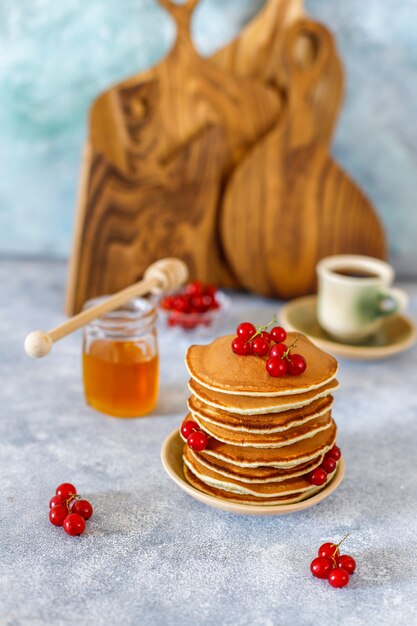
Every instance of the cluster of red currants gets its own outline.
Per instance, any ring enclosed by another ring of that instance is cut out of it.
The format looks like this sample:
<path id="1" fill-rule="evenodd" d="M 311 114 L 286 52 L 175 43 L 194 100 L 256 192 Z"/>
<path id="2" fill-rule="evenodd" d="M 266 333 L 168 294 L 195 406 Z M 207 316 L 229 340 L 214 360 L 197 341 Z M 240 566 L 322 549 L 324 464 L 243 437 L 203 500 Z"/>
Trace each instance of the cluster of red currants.
<path id="1" fill-rule="evenodd" d="M 348 555 L 340 555 L 339 548 L 342 542 L 349 536 L 347 534 L 338 544 L 330 543 L 326 543 L 322 544 L 318 552 L 318 556 L 310 563 L 310 570 L 315 577 L 322 579 L 327 579 L 330 585 L 336 588 L 344 587 L 348 584 L 350 577 L 354 572 L 356 568 L 356 562 L 354 558 Z"/>
<path id="2" fill-rule="evenodd" d="M 264 326 L 256 326 L 249 322 L 243 322 L 237 326 L 236 332 L 237 336 L 232 341 L 232 349 L 234 353 L 240 356 L 245 356 L 254 355 L 260 357 L 264 357 L 268 356 L 266 363 L 266 369 L 269 375 L 273 377 L 280 377 L 284 376 L 288 373 L 292 375 L 299 375 L 303 373 L 307 366 L 305 358 L 299 354 L 292 354 L 291 349 L 296 345 L 296 341 L 288 347 L 283 343 L 287 337 L 287 333 L 282 327 L 276 326 L 269 331 L 265 330 L 274 322 L 271 322 Z"/>
<path id="3" fill-rule="evenodd" d="M 170 311 L 167 321 L 169 326 L 180 326 L 187 330 L 192 329 L 200 325 L 209 325 L 212 320 L 203 318 L 200 314 L 219 309 L 220 305 L 216 297 L 217 291 L 214 285 L 204 284 L 199 281 L 193 281 L 188 284 L 183 292 L 179 292 L 173 295 L 163 298 L 160 305 L 163 309 Z"/>
<path id="4" fill-rule="evenodd" d="M 327 480 L 328 474 L 334 472 L 341 457 L 341 450 L 335 444 L 326 454 L 323 459 L 321 465 L 308 474 L 308 478 L 311 484 L 318 486 L 323 485 Z"/>
<path id="5" fill-rule="evenodd" d="M 190 448 L 195 451 L 202 451 L 207 447 L 208 443 L 208 438 L 206 434 L 202 431 L 197 423 L 191 420 L 188 420 L 182 424 L 181 429 L 181 433 Z"/>
<path id="6" fill-rule="evenodd" d="M 49 518 L 52 524 L 56 526 L 62 526 L 67 534 L 73 536 L 81 535 L 85 529 L 85 521 L 91 518 L 93 511 L 93 506 L 86 500 L 81 498 L 77 494 L 76 488 L 70 483 L 63 483 L 57 487 L 55 496 L 50 500 L 50 505 Z"/>

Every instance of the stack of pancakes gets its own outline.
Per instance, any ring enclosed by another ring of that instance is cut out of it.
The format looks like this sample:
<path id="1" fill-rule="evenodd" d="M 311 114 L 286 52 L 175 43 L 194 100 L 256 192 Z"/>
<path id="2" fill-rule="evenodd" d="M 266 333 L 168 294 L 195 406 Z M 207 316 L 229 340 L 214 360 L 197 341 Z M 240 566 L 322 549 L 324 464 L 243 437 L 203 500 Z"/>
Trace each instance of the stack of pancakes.
<path id="1" fill-rule="evenodd" d="M 264 359 L 254 356 L 238 356 L 231 351 L 232 335 L 218 338 L 207 346 L 190 346 L 185 362 L 190 375 L 189 387 L 192 394 L 188 401 L 189 412 L 184 421 L 194 420 L 210 438 L 206 450 L 197 453 L 185 445 L 183 455 L 185 477 L 196 488 L 211 495 L 237 502 L 252 504 L 286 504 L 301 501 L 313 495 L 328 485 L 334 474 L 329 474 L 326 484 L 319 487 L 312 485 L 308 477 L 310 472 L 320 465 L 324 456 L 336 443 L 336 426 L 331 416 L 333 400 L 332 393 L 338 386 L 336 379 L 337 363 L 333 357 L 319 349 L 303 335 L 299 336 L 294 352 L 304 355 L 307 363 L 307 370 L 302 375 L 273 378 L 267 373 Z M 286 343 L 290 345 L 296 338 L 296 333 L 289 333 Z"/>

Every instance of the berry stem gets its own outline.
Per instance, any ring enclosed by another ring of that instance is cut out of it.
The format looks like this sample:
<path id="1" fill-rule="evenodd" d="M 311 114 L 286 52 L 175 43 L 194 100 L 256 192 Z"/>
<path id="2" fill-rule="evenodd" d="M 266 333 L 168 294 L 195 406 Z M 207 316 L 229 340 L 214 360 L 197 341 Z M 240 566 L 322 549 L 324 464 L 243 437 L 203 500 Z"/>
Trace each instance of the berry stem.
<path id="1" fill-rule="evenodd" d="M 296 346 L 296 344 L 301 335 L 299 334 L 298 334 L 293 342 L 287 349 L 284 353 L 282 357 L 283 358 L 288 359 L 288 356 L 291 349 Z"/>
<path id="2" fill-rule="evenodd" d="M 265 325 L 257 325 L 255 324 L 256 329 L 256 333 L 250 338 L 249 342 L 252 342 L 253 340 L 270 326 L 274 323 L 277 323 L 278 321 L 276 316 L 274 316 L 272 320 L 268 323 Z"/>
<path id="3" fill-rule="evenodd" d="M 334 558 L 340 546 L 347 538 L 350 534 L 350 532 L 348 532 L 341 540 L 337 545 L 336 543 L 335 549 L 333 554 L 333 558 Z"/>

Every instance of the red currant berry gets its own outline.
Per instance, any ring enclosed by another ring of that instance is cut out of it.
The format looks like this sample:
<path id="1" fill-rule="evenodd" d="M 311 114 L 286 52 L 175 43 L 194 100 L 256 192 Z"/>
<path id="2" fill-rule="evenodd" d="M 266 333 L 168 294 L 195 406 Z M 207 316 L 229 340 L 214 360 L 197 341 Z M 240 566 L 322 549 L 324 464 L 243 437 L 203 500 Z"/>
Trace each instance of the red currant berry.
<path id="1" fill-rule="evenodd" d="M 317 557 L 312 561 L 310 565 L 310 569 L 313 575 L 318 578 L 323 579 L 327 579 L 330 572 L 334 567 L 332 562 L 329 558 L 323 557 Z"/>
<path id="2" fill-rule="evenodd" d="M 331 457 L 326 454 L 322 462 L 320 467 L 328 473 L 332 473 L 335 471 L 337 464 L 335 460 Z"/>
<path id="3" fill-rule="evenodd" d="M 65 504 L 65 502 L 62 498 L 61 496 L 56 495 L 52 497 L 49 504 L 49 507 L 52 508 L 61 504 Z"/>
<path id="4" fill-rule="evenodd" d="M 266 364 L 266 369 L 269 375 L 273 377 L 280 377 L 284 376 L 287 372 L 287 362 L 283 359 L 276 357 L 270 357 Z"/>
<path id="5" fill-rule="evenodd" d="M 200 431 L 195 431 L 191 433 L 187 439 L 187 443 L 189 447 L 193 450 L 198 452 L 203 450 L 207 447 L 208 443 L 208 437 L 203 431 L 199 430 Z"/>
<path id="6" fill-rule="evenodd" d="M 263 331 L 262 330 L 261 335 L 269 344 L 271 342 L 271 338 L 269 332 L 265 331 Z"/>
<path id="7" fill-rule="evenodd" d="M 217 290 L 215 286 L 213 285 L 205 285 L 204 290 L 204 295 L 209 296 L 213 299 L 215 297 Z"/>
<path id="8" fill-rule="evenodd" d="M 253 354 L 257 356 L 262 357 L 269 353 L 269 344 L 263 337 L 259 336 L 257 336 L 253 341 L 251 345 L 252 351 Z"/>
<path id="9" fill-rule="evenodd" d="M 336 544 L 328 542 L 321 545 L 318 551 L 318 556 L 333 559 L 337 559 L 339 555 L 339 550 Z"/>
<path id="10" fill-rule="evenodd" d="M 342 455 L 341 454 L 341 450 L 335 444 L 327 454 L 332 457 L 335 461 L 339 461 Z"/>
<path id="11" fill-rule="evenodd" d="M 345 569 L 339 568 L 334 568 L 330 573 L 328 577 L 329 584 L 333 587 L 337 588 L 341 588 L 347 585 L 349 581 L 349 573 Z"/>
<path id="12" fill-rule="evenodd" d="M 204 300 L 204 296 L 195 296 L 191 298 L 190 303 L 191 308 L 192 312 L 205 312 L 207 308 L 205 303 Z"/>
<path id="13" fill-rule="evenodd" d="M 220 304 L 216 298 L 214 297 L 213 296 L 212 302 L 210 308 L 211 309 L 213 310 L 218 309 L 220 308 Z"/>
<path id="14" fill-rule="evenodd" d="M 255 327 L 252 323 L 248 322 L 244 322 L 238 325 L 236 330 L 237 336 L 245 341 L 249 341 L 253 336 L 256 332 L 256 328 Z"/>
<path id="15" fill-rule="evenodd" d="M 173 304 L 174 298 L 173 296 L 168 296 L 164 298 L 163 298 L 161 302 L 161 307 L 168 310 L 173 308 Z"/>
<path id="16" fill-rule="evenodd" d="M 277 343 L 281 343 L 285 341 L 287 337 L 287 334 L 285 330 L 281 327 L 274 327 L 269 331 L 272 340 Z"/>
<path id="17" fill-rule="evenodd" d="M 356 568 L 356 562 L 354 558 L 348 555 L 340 555 L 337 559 L 337 567 L 343 568 L 343 569 L 347 571 L 349 575 L 353 574 Z"/>
<path id="18" fill-rule="evenodd" d="M 293 354 L 289 356 L 288 371 L 293 375 L 298 375 L 302 374 L 305 370 L 307 365 L 306 361 L 302 355 L 297 354 Z"/>
<path id="19" fill-rule="evenodd" d="M 85 522 L 84 518 L 80 515 L 76 513 L 71 513 L 64 519 L 63 526 L 66 533 L 72 536 L 76 536 L 80 535 L 84 532 L 85 528 Z"/>
<path id="20" fill-rule="evenodd" d="M 320 486 L 324 484 L 326 482 L 327 478 L 327 472 L 323 469 L 319 467 L 314 470 L 308 475 L 308 479 L 310 483 L 316 486 Z M 319 554 L 319 556 L 326 556 L 328 555 L 323 555 Z"/>
<path id="21" fill-rule="evenodd" d="M 93 508 L 91 504 L 86 500 L 81 499 L 74 502 L 73 506 L 71 508 L 71 513 L 75 513 L 79 515 L 85 519 L 83 520 L 89 520 L 93 513 Z"/>
<path id="22" fill-rule="evenodd" d="M 278 343 L 280 344 L 276 344 L 271 348 L 270 355 L 271 357 L 275 357 L 282 358 L 287 349 L 286 345 L 282 343 Z"/>
<path id="23" fill-rule="evenodd" d="M 60 504 L 50 509 L 49 514 L 49 518 L 51 523 L 56 526 L 62 526 L 65 520 L 68 515 L 68 510 L 65 504 Z"/>
<path id="24" fill-rule="evenodd" d="M 181 429 L 181 433 L 184 438 L 187 439 L 191 433 L 197 430 L 200 430 L 199 426 L 195 421 L 187 420 L 182 424 Z"/>
<path id="25" fill-rule="evenodd" d="M 76 488 L 71 484 L 69 483 L 64 483 L 60 485 L 59 485 L 56 490 L 56 495 L 60 496 L 63 500 L 66 500 L 72 496 L 77 494 Z"/>
<path id="26" fill-rule="evenodd" d="M 245 340 L 241 337 L 236 337 L 232 342 L 231 346 L 234 353 L 241 356 L 246 356 L 251 354 L 251 346 L 249 342 Z"/>
<path id="27" fill-rule="evenodd" d="M 190 306 L 190 304 L 189 299 L 187 295 L 178 295 L 173 299 L 172 306 L 174 310 L 180 313 L 185 313 L 189 312 Z"/>
<path id="28" fill-rule="evenodd" d="M 202 283 L 201 282 L 196 280 L 196 281 L 191 282 L 186 286 L 185 290 L 186 294 L 187 294 L 191 296 L 199 296 L 203 295 L 205 289 Z"/>

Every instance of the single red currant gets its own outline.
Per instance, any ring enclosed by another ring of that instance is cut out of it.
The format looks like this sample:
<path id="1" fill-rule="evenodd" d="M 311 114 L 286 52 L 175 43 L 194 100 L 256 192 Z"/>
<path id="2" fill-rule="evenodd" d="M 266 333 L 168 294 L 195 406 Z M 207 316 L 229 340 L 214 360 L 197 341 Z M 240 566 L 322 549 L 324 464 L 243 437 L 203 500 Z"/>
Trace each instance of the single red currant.
<path id="1" fill-rule="evenodd" d="M 276 357 L 270 357 L 266 364 L 266 369 L 269 375 L 273 377 L 280 377 L 284 376 L 287 372 L 287 362 L 283 359 Z"/>
<path id="2" fill-rule="evenodd" d="M 271 357 L 275 357 L 282 358 L 287 349 L 288 349 L 286 345 L 282 343 L 278 343 L 280 344 L 276 344 L 271 348 L 270 355 Z"/>
<path id="3" fill-rule="evenodd" d="M 84 518 L 80 515 L 76 513 L 71 513 L 64 519 L 63 526 L 66 533 L 72 536 L 76 536 L 80 535 L 84 532 L 85 528 L 85 522 Z"/>
<path id="4" fill-rule="evenodd" d="M 181 433 L 184 438 L 187 439 L 190 434 L 195 431 L 200 429 L 199 425 L 194 421 L 190 420 L 186 420 L 182 425 L 181 428 Z"/>
<path id="5" fill-rule="evenodd" d="M 307 365 L 305 359 L 302 355 L 296 354 L 292 354 L 289 356 L 288 371 L 293 375 L 298 375 L 302 374 L 305 370 Z"/>
<path id="6" fill-rule="evenodd" d="M 180 313 L 185 313 L 189 312 L 190 308 L 189 296 L 185 295 L 178 295 L 173 299 L 172 306 L 175 311 L 176 311 Z"/>
<path id="7" fill-rule="evenodd" d="M 77 494 L 76 488 L 72 484 L 68 483 L 64 483 L 60 485 L 59 485 L 56 490 L 56 495 L 60 496 L 63 500 L 66 500 L 72 496 Z"/>
<path id="8" fill-rule="evenodd" d="M 281 343 L 285 341 L 287 337 L 287 334 L 285 330 L 281 327 L 273 327 L 269 332 L 272 340 L 277 343 Z"/>
<path id="9" fill-rule="evenodd" d="M 238 325 L 236 330 L 237 336 L 245 341 L 249 341 L 253 336 L 256 332 L 256 328 L 255 327 L 252 323 L 248 322 L 244 322 Z"/>
<path id="10" fill-rule="evenodd" d="M 205 285 L 204 290 L 204 295 L 209 296 L 213 299 L 215 297 L 217 290 L 215 286 L 213 285 L 207 284 L 209 285 Z"/>
<path id="11" fill-rule="evenodd" d="M 265 331 L 263 331 L 262 330 L 261 335 L 269 344 L 271 342 L 271 338 L 269 332 Z"/>
<path id="12" fill-rule="evenodd" d="M 85 519 L 83 520 L 89 520 L 93 513 L 93 508 L 91 504 L 86 500 L 82 499 L 74 502 L 71 508 L 71 513 L 75 513 L 79 515 Z"/>
<path id="13" fill-rule="evenodd" d="M 349 581 L 349 573 L 345 569 L 339 568 L 335 568 L 329 573 L 328 580 L 330 585 L 336 588 L 341 588 L 347 585 Z"/>
<path id="14" fill-rule="evenodd" d="M 339 549 L 337 545 L 333 543 L 328 542 L 321 545 L 318 551 L 318 556 L 333 559 L 337 559 L 339 556 Z"/>
<path id="15" fill-rule="evenodd" d="M 333 562 L 329 558 L 323 557 L 317 557 L 310 563 L 310 569 L 313 575 L 318 578 L 323 579 L 327 579 L 330 572 L 334 568 Z"/>
<path id="16" fill-rule="evenodd" d="M 353 574 L 356 568 L 356 562 L 354 558 L 348 555 L 340 555 L 337 559 L 337 567 L 343 568 L 343 569 L 347 571 L 349 575 Z"/>
<path id="17" fill-rule="evenodd" d="M 233 339 L 231 346 L 234 353 L 240 356 L 246 356 L 251 354 L 251 344 L 247 341 L 245 340 L 241 337 L 237 337 Z"/>
<path id="18" fill-rule="evenodd" d="M 49 518 L 51 523 L 56 526 L 62 526 L 65 520 L 68 515 L 68 510 L 66 504 L 59 504 L 59 505 L 52 507 L 49 512 Z"/>
<path id="19" fill-rule="evenodd" d="M 251 342 L 252 353 L 257 356 L 262 357 L 269 353 L 269 344 L 263 337 L 259 336 L 258 336 Z"/>
<path id="20" fill-rule="evenodd" d="M 339 461 L 339 460 L 341 457 L 341 450 L 335 444 L 327 454 L 332 457 L 335 461 Z"/>
<path id="21" fill-rule="evenodd" d="M 186 294 L 190 295 L 191 296 L 200 296 L 204 294 L 205 288 L 201 282 L 196 280 L 191 282 L 186 286 L 185 290 Z"/>
<path id="22" fill-rule="evenodd" d="M 188 436 L 187 441 L 188 446 L 193 450 L 198 452 L 203 450 L 207 447 L 208 443 L 208 437 L 203 431 L 199 430 L 193 432 Z"/>
<path id="23" fill-rule="evenodd" d="M 323 469 L 328 473 L 332 473 L 336 470 L 337 463 L 334 459 L 326 454 L 320 466 Z"/>
<path id="24" fill-rule="evenodd" d="M 52 497 L 49 504 L 49 507 L 52 508 L 61 504 L 65 504 L 65 502 L 61 496 L 56 495 Z"/>
<path id="25" fill-rule="evenodd" d="M 308 475 L 308 479 L 310 483 L 316 486 L 320 486 L 324 484 L 326 482 L 327 478 L 327 472 L 321 468 L 319 467 L 314 470 Z M 320 555 L 318 556 L 328 556 L 326 555 L 318 554 Z"/>

